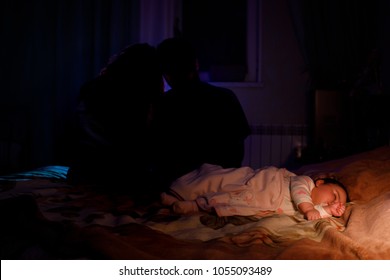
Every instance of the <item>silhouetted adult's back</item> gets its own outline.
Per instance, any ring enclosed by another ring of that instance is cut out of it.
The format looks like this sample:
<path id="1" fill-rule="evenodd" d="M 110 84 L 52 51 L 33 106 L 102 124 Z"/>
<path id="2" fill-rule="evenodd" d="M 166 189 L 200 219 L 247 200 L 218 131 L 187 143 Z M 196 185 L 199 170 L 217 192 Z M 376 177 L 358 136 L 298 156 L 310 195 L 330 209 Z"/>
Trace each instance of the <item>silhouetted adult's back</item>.
<path id="1" fill-rule="evenodd" d="M 156 158 L 154 169 L 159 182 L 168 187 L 173 180 L 197 168 L 204 163 L 216 164 L 225 168 L 240 167 L 244 156 L 244 141 L 250 132 L 247 120 L 238 99 L 231 90 L 219 87 L 200 81 L 198 73 L 198 66 L 196 53 L 188 42 L 179 38 L 169 38 L 160 43 L 156 49 L 159 57 L 164 77 L 171 88 L 160 98 L 156 110 L 156 117 L 154 123 L 156 146 L 155 154 Z"/>
<path id="2" fill-rule="evenodd" d="M 68 179 L 73 183 L 86 183 L 103 186 L 109 189 L 140 189 L 140 181 L 145 186 L 150 168 L 150 118 L 152 105 L 157 97 L 162 94 L 162 77 L 156 55 L 156 49 L 148 44 L 135 44 L 127 47 L 104 68 L 99 76 L 83 85 L 80 91 L 80 100 L 78 113 L 79 121 L 74 158 L 68 173 Z"/>

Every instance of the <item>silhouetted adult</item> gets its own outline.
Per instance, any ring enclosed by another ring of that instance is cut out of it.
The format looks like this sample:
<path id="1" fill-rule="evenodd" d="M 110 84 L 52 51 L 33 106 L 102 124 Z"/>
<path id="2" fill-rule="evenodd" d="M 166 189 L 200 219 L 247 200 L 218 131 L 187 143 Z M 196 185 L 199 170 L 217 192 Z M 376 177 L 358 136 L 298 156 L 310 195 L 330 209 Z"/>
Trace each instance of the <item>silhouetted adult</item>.
<path id="1" fill-rule="evenodd" d="M 79 120 L 73 159 L 68 174 L 68 180 L 74 184 L 89 184 L 103 186 L 111 190 L 140 189 L 140 182 L 145 188 L 150 168 L 150 121 L 153 104 L 158 95 L 163 93 L 163 81 L 156 54 L 156 49 L 148 44 L 140 43 L 126 47 L 108 63 L 99 76 L 83 85 L 80 90 L 78 114 Z"/>
<path id="2" fill-rule="evenodd" d="M 161 42 L 157 47 L 157 52 L 161 65 L 164 78 L 171 88 L 160 98 L 156 110 L 156 116 L 154 124 L 156 144 L 154 171 L 161 187 L 168 187 L 173 180 L 199 167 L 204 163 L 219 165 L 225 168 L 240 167 L 244 156 L 244 142 L 250 131 L 247 120 L 240 103 L 236 96 L 231 90 L 206 83 L 200 80 L 198 72 L 198 62 L 196 52 L 188 41 L 180 38 L 170 38 Z"/>

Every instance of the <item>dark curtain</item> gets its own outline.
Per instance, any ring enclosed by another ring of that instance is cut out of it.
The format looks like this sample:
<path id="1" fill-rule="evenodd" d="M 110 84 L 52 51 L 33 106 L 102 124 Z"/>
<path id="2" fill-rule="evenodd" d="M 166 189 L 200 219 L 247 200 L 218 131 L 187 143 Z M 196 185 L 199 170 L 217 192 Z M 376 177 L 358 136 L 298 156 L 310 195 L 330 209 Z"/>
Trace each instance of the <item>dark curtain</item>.
<path id="1" fill-rule="evenodd" d="M 298 40 L 311 78 L 311 89 L 345 90 L 353 87 L 369 65 L 371 56 L 374 52 L 382 50 L 380 36 L 384 35 L 380 28 L 382 18 L 380 1 L 369 0 L 287 0 Z"/>
<path id="2" fill-rule="evenodd" d="M 71 136 L 71 125 L 73 120 L 79 88 L 81 84 L 96 76 L 111 56 L 127 45 L 139 41 L 139 1 L 119 0 L 5 0 L 0 3 L 1 20 L 0 25 L 0 43 L 1 110 L 13 111 L 16 118 L 20 118 L 23 125 L 18 127 L 19 133 L 25 137 L 22 147 L 23 167 L 28 168 L 51 164 L 66 164 L 67 144 Z"/>

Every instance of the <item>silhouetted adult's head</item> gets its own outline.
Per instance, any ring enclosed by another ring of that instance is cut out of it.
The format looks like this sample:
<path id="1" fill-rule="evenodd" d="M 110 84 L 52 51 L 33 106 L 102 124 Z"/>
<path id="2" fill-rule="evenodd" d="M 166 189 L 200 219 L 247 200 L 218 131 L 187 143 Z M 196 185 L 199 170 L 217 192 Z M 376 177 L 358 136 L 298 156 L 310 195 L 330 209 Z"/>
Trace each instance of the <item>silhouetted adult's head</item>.
<path id="1" fill-rule="evenodd" d="M 196 53 L 192 45 L 186 40 L 182 38 L 178 38 L 174 37 L 163 40 L 157 47 L 157 52 L 160 62 L 162 72 L 165 78 L 169 85 L 173 88 L 180 85 L 185 84 L 191 81 L 198 80 L 198 62 Z"/>
<path id="2" fill-rule="evenodd" d="M 101 75 L 104 75 L 113 81 L 118 83 L 122 86 L 126 87 L 131 87 L 141 89 L 146 92 L 156 94 L 162 91 L 162 74 L 157 55 L 156 48 L 146 43 L 135 43 L 137 44 L 130 45 L 123 49 L 119 54 L 114 56 L 103 70 Z"/>

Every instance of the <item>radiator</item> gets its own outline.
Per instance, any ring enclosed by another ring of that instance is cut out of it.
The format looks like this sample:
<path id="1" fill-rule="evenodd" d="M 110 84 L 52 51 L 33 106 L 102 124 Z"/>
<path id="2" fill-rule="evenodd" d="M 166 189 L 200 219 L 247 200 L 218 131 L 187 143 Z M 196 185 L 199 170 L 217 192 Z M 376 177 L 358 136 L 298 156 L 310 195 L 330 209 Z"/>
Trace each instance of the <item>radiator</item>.
<path id="1" fill-rule="evenodd" d="M 284 167 L 289 168 L 294 166 L 297 161 L 302 155 L 302 150 L 307 146 L 307 136 L 308 132 L 307 125 L 301 124 L 279 124 L 275 125 L 261 124 L 259 125 L 251 125 L 251 135 L 246 139 L 245 146 L 245 156 L 243 162 L 243 166 L 249 166 L 256 169 L 260 167 L 269 166 Z"/>

